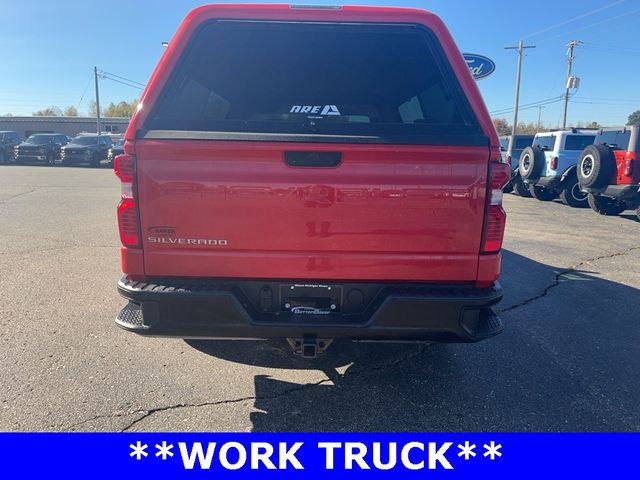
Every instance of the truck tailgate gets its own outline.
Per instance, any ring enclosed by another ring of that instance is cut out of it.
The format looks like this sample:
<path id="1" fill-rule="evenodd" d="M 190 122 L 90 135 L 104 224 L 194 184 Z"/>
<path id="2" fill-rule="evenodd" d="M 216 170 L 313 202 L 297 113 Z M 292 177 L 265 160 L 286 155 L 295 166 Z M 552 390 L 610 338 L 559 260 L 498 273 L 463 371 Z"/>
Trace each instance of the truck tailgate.
<path id="1" fill-rule="evenodd" d="M 486 192 L 489 147 L 420 145 L 248 142 L 146 139 L 136 141 L 137 177 L 145 272 L 150 276 L 313 279 L 340 280 L 472 281 L 476 279 Z M 339 152 L 340 163 L 336 166 L 290 166 L 285 161 L 285 152 Z"/>

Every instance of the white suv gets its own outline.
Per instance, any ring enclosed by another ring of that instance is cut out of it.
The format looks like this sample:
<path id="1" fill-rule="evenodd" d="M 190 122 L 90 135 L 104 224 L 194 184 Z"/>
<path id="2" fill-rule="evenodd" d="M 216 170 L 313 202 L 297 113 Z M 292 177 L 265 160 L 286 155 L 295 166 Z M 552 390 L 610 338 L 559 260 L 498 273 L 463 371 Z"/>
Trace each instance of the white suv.
<path id="1" fill-rule="evenodd" d="M 555 199 L 559 196 L 564 204 L 574 207 L 588 207 L 587 194 L 581 191 L 577 181 L 576 166 L 582 150 L 587 146 L 593 144 L 596 134 L 595 130 L 583 130 L 572 128 L 572 129 L 536 134 L 532 147 L 528 147 L 521 154 L 519 164 L 519 174 L 523 181 L 527 184 L 532 195 L 539 200 L 548 201 Z"/>

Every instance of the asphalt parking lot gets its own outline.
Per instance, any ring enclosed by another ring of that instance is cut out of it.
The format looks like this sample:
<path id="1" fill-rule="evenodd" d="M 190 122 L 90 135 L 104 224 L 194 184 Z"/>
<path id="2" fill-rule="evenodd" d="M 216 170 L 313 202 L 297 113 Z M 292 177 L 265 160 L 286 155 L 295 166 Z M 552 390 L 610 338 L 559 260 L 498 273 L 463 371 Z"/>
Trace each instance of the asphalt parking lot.
<path id="1" fill-rule="evenodd" d="M 621 217 L 598 217 L 594 212 L 507 195 L 504 203 L 509 216 L 503 261 L 504 301 L 498 306 L 507 329 L 498 338 L 472 345 L 386 345 L 338 343 L 325 357 L 313 361 L 292 358 L 283 342 L 187 342 L 177 339 L 145 339 L 121 330 L 112 321 L 123 302 L 116 293 L 119 263 L 115 210 L 120 183 L 109 169 L 9 166 L 0 167 L 0 430 L 58 430 L 370 431 L 640 431 L 640 224 L 631 210 Z"/>

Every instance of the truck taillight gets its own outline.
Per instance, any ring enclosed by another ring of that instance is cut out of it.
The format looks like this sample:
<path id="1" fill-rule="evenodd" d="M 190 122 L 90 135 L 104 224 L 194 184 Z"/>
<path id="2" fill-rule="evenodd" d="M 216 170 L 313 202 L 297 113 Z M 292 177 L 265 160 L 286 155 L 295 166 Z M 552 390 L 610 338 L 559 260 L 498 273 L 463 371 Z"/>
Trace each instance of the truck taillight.
<path id="1" fill-rule="evenodd" d="M 629 155 L 627 155 L 625 159 L 625 162 L 624 175 L 627 176 L 631 177 L 633 175 L 634 165 L 635 160 L 634 160 L 633 156 Z"/>
<path id="2" fill-rule="evenodd" d="M 114 163 L 114 171 L 121 182 L 121 199 L 117 208 L 117 212 L 119 231 L 121 242 L 125 247 L 134 248 L 140 246 L 139 225 L 138 209 L 136 197 L 135 172 L 135 156 L 127 153 L 116 156 Z M 125 152 L 133 149 L 127 149 L 125 143 Z"/>
<path id="3" fill-rule="evenodd" d="M 489 174 L 487 203 L 484 222 L 484 226 L 482 244 L 482 253 L 493 253 L 497 252 L 501 249 L 506 221 L 506 214 L 502 208 L 503 188 L 510 179 L 510 173 L 508 164 L 497 162 L 491 162 L 489 165 Z"/>
<path id="4" fill-rule="evenodd" d="M 550 163 L 550 167 L 552 170 L 556 170 L 558 166 L 558 157 L 552 157 Z"/>

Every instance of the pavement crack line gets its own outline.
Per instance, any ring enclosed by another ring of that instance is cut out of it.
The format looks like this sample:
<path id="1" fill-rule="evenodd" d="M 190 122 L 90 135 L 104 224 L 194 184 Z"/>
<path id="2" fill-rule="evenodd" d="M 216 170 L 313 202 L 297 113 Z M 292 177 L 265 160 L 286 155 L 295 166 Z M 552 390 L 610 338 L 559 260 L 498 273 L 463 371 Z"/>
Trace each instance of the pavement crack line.
<path id="1" fill-rule="evenodd" d="M 315 388 L 324 384 L 345 378 L 354 376 L 365 375 L 378 372 L 398 365 L 404 362 L 420 356 L 428 349 L 430 345 L 426 343 L 417 353 L 407 356 L 403 356 L 392 361 L 384 363 L 376 367 L 352 371 L 348 371 L 343 374 L 332 375 L 317 382 L 304 384 L 283 391 L 273 395 L 253 396 L 248 396 L 234 399 L 209 402 L 193 403 L 183 403 L 148 409 L 141 409 L 133 411 L 118 413 L 118 412 L 106 415 L 99 415 L 83 420 L 68 427 L 67 431 L 73 430 L 95 420 L 125 417 L 136 415 L 141 415 L 119 431 L 126 432 L 131 430 L 135 425 L 157 413 L 174 410 L 190 408 L 198 408 L 239 403 L 250 401 L 267 400 L 274 400 L 295 393 Z"/>
<path id="2" fill-rule="evenodd" d="M 37 187 L 25 192 L 22 192 L 2 200 L 0 200 L 0 204 L 4 204 L 12 200 L 20 197 L 26 195 L 33 193 L 39 189 L 39 187 Z"/>
<path id="3" fill-rule="evenodd" d="M 547 285 L 542 292 L 526 299 L 520 302 L 503 309 L 497 310 L 498 314 L 509 312 L 527 305 L 540 299 L 548 295 L 551 290 L 560 285 L 562 278 L 571 273 L 578 273 L 580 268 L 590 263 L 605 259 L 626 255 L 636 250 L 640 250 L 640 246 L 636 246 L 622 251 L 590 258 L 582 261 L 568 268 L 557 271 L 551 284 Z"/>

